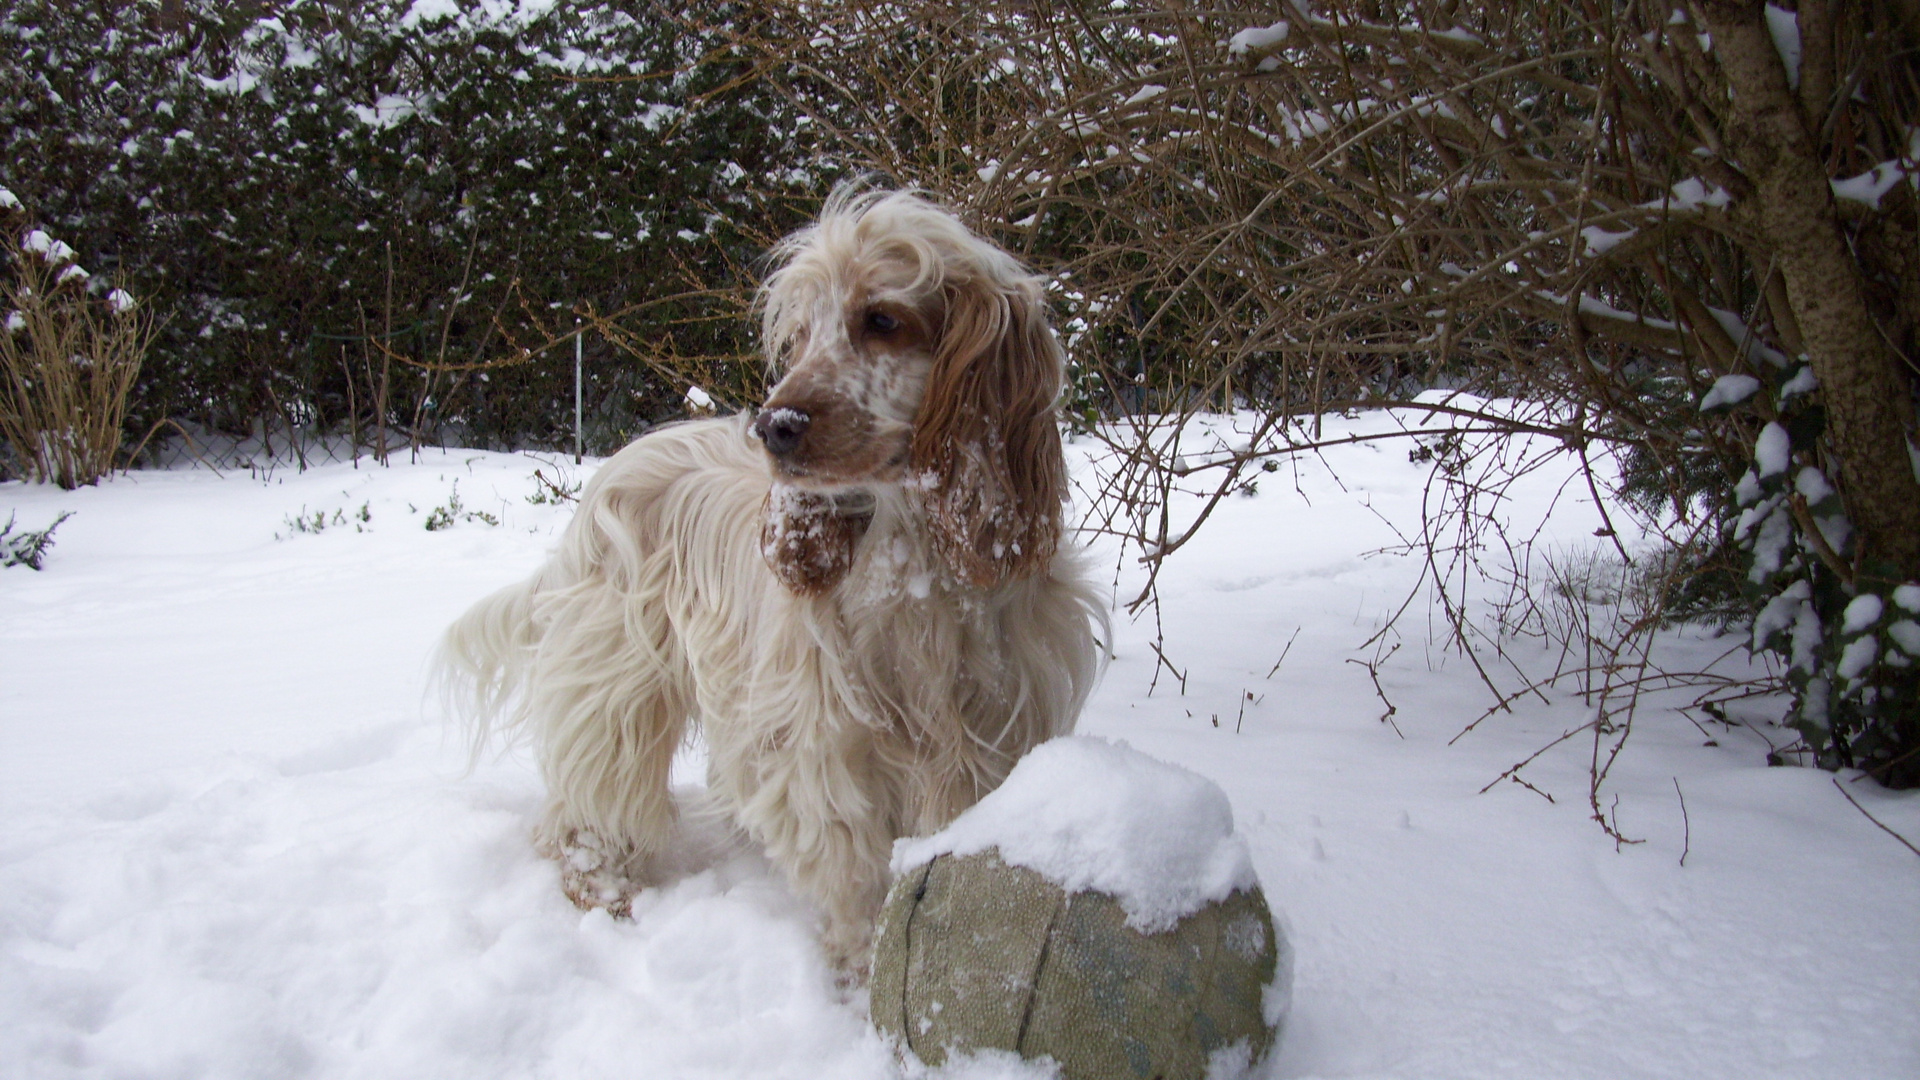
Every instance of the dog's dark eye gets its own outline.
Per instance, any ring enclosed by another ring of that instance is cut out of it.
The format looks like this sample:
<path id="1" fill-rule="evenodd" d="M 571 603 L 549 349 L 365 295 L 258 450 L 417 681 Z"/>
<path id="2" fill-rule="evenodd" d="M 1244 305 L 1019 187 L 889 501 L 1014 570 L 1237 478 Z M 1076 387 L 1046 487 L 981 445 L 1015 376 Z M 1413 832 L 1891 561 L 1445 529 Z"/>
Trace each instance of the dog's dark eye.
<path id="1" fill-rule="evenodd" d="M 866 327 L 872 332 L 883 335 L 892 333 L 900 328 L 900 320 L 882 311 L 875 310 L 868 313 L 866 317 Z"/>

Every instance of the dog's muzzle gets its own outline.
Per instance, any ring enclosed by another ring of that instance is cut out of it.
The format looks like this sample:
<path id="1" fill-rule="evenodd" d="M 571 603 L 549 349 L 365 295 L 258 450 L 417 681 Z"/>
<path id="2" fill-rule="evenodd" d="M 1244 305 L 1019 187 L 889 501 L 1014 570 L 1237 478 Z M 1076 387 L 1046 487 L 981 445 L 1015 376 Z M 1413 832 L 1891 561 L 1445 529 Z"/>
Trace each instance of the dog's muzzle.
<path id="1" fill-rule="evenodd" d="M 763 411 L 758 415 L 751 426 L 751 433 L 763 442 L 767 451 L 776 457 L 784 457 L 794 452 L 800 444 L 810 425 L 810 417 L 806 413 L 790 408 L 776 408 Z"/>

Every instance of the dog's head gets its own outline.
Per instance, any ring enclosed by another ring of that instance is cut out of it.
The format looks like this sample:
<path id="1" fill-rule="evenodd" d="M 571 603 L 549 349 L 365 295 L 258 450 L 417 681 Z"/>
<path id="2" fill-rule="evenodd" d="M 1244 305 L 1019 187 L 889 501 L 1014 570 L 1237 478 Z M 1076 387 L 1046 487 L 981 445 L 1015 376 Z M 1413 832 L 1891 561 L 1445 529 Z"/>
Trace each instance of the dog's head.
<path id="1" fill-rule="evenodd" d="M 831 587 L 850 565 L 859 530 L 844 519 L 849 494 L 879 484 L 901 484 L 924 506 L 935 546 L 961 581 L 985 588 L 1044 569 L 1058 546 L 1066 481 L 1054 410 L 1064 377 L 1062 352 L 1047 323 L 1040 282 L 1007 253 L 974 235 L 948 212 L 913 194 L 866 192 L 843 186 L 830 198 L 818 222 L 781 243 L 762 295 L 763 330 L 769 361 L 784 373 L 751 427 L 766 448 L 775 482 L 764 549 L 776 573 L 795 590 L 814 594 Z"/>

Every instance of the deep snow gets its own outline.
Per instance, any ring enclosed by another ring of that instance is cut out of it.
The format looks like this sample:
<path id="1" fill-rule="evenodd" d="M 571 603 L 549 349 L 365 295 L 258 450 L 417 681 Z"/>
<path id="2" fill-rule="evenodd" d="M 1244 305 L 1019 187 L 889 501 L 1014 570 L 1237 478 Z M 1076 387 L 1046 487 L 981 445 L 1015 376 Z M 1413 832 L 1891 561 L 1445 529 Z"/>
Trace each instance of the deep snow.
<path id="1" fill-rule="evenodd" d="M 0 569 L 0 1074 L 27 1077 L 892 1077 L 899 1069 L 865 1024 L 862 996 L 837 990 L 813 943 L 809 916 L 755 853 L 690 834 L 687 859 L 709 864 L 639 899 L 631 923 L 573 910 L 525 839 L 542 794 L 524 755 L 485 759 L 473 773 L 422 692 L 433 637 L 467 603 L 534 568 L 568 511 L 527 501 L 565 460 L 451 451 L 408 464 L 216 475 L 206 470 L 135 473 L 80 492 L 0 484 L 0 508 L 32 529 L 71 509 L 43 570 Z M 1609 787 L 1620 829 L 1646 842 L 1620 849 L 1587 818 L 1588 740 L 1564 743 L 1526 773 L 1554 802 L 1512 783 L 1479 788 L 1587 715 L 1575 693 L 1524 702 L 1446 745 L 1488 702 L 1472 666 L 1427 639 L 1427 619 L 1407 617 L 1378 676 L 1396 711 L 1388 725 L 1361 650 L 1418 577 L 1416 560 L 1376 552 L 1415 522 L 1427 467 L 1389 445 L 1346 447 L 1262 478 L 1258 495 L 1232 498 L 1163 574 L 1165 647 L 1186 684 L 1155 668 L 1152 621 L 1117 620 L 1116 655 L 1081 726 L 1218 782 L 1296 953 L 1294 1005 L 1273 1077 L 1888 1077 L 1920 1075 L 1920 861 L 1851 807 L 1824 772 L 1763 765 L 1771 730 L 1699 728 L 1658 701 L 1647 705 Z M 1891 829 L 1920 840 L 1920 798 L 1857 782 L 1847 790 Z M 1567 550 L 1594 544 L 1592 509 L 1563 495 L 1550 528 Z M 1677 655 L 1717 656 L 1735 640 L 1692 629 L 1670 644 Z M 1513 503 L 1515 515 L 1542 512 L 1556 487 L 1543 474 Z M 457 485 L 462 508 L 449 529 L 423 528 Z M 292 517 L 327 520 L 321 533 L 293 531 Z M 1125 563 L 1119 593 L 1131 597 L 1139 571 Z M 972 1075 L 1018 1071 L 987 1060 Z M 698 783 L 697 752 L 678 775 Z"/>

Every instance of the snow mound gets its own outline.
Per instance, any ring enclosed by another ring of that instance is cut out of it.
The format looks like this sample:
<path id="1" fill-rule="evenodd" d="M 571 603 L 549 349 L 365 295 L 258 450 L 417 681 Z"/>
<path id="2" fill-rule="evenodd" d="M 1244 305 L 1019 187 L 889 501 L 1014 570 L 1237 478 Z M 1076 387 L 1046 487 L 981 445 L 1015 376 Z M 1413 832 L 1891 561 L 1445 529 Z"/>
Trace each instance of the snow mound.
<path id="1" fill-rule="evenodd" d="M 1235 832 L 1231 806 L 1224 792 L 1208 778 L 1118 744 L 1091 737 L 1062 737 L 1043 744 L 1018 763 L 1003 785 L 936 835 L 896 841 L 892 862 L 895 875 L 944 855 L 964 856 L 995 848 L 1004 862 L 1034 870 L 1069 892 L 1096 891 L 1117 897 L 1131 927 L 1146 933 L 1164 932 L 1210 903 L 1258 885 L 1246 844 Z"/>

